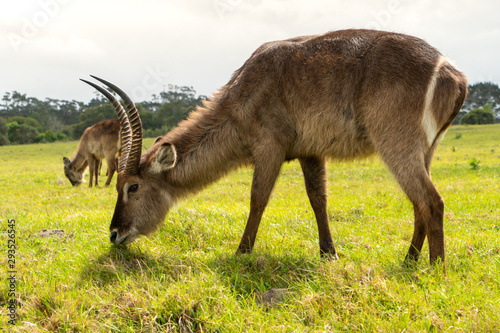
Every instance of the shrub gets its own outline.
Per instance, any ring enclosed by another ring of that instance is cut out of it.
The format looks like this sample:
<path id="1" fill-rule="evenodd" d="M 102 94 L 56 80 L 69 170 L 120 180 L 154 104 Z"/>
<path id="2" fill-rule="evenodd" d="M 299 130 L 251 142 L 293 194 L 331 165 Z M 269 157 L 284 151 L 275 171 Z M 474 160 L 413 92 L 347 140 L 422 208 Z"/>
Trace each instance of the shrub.
<path id="1" fill-rule="evenodd" d="M 49 130 L 44 133 L 45 135 L 46 140 L 49 142 L 53 142 L 57 140 L 57 138 L 55 134 L 51 131 Z"/>
<path id="2" fill-rule="evenodd" d="M 36 142 L 39 136 L 39 132 L 34 127 L 24 124 L 19 125 L 16 121 L 8 124 L 8 138 L 11 143 L 25 144 L 30 143 Z"/>
<path id="3" fill-rule="evenodd" d="M 30 117 L 29 117 L 18 116 L 8 117 L 7 122 L 10 123 L 15 122 L 20 125 L 25 125 L 30 126 L 34 128 L 38 131 L 41 132 L 43 131 L 43 127 L 38 120 L 35 119 Z"/>
<path id="4" fill-rule="evenodd" d="M 0 146 L 8 145 L 10 144 L 9 140 L 7 136 L 3 134 L 0 134 Z"/>
<path id="5" fill-rule="evenodd" d="M 495 121 L 495 117 L 492 108 L 491 103 L 488 103 L 482 108 L 472 110 L 462 117 L 461 124 L 468 124 L 472 125 L 479 124 L 493 124 Z"/>
<path id="6" fill-rule="evenodd" d="M 67 141 L 67 137 L 64 133 L 60 132 L 56 134 L 49 130 L 49 131 L 46 132 L 39 135 L 35 142 L 47 143 L 51 143 L 57 141 Z"/>
<path id="7" fill-rule="evenodd" d="M 56 139 L 58 140 L 56 141 L 67 141 L 68 139 L 67 135 L 65 133 L 61 132 L 60 131 L 57 135 Z"/>
<path id="8" fill-rule="evenodd" d="M 479 167 L 480 160 L 474 157 L 475 158 L 472 158 L 469 162 L 470 167 L 471 165 L 472 170 L 476 170 L 480 168 Z"/>

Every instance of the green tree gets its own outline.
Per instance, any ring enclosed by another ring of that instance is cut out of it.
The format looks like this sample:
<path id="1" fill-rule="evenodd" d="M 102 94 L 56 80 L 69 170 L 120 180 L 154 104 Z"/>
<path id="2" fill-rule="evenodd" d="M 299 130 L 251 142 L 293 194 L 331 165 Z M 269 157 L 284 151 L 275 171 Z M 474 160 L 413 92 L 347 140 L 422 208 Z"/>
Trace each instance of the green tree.
<path id="1" fill-rule="evenodd" d="M 50 130 L 46 132 L 41 134 L 39 138 L 40 138 L 40 141 L 49 142 L 54 142 L 57 140 L 57 136 Z"/>
<path id="2" fill-rule="evenodd" d="M 481 82 L 468 86 L 469 92 L 462 109 L 469 111 L 476 109 L 482 108 L 486 104 L 491 103 L 493 112 L 498 114 L 500 111 L 500 87 L 496 84 L 489 82 Z"/>
<path id="3" fill-rule="evenodd" d="M 11 96 L 9 92 L 6 92 L 3 97 L 2 100 L 4 103 L 4 109 L 7 109 L 9 104 L 10 104 L 11 98 Z"/>
<path id="4" fill-rule="evenodd" d="M 46 101 L 50 106 L 50 115 L 52 115 L 63 125 L 74 124 L 79 122 L 79 115 L 83 109 L 84 103 L 73 100 L 73 101 L 60 100 L 47 98 Z M 48 119 L 48 124 L 41 123 L 45 126 L 46 130 L 59 130 L 53 122 L 53 119 Z"/>
<path id="5" fill-rule="evenodd" d="M 88 107 L 84 109 L 82 113 L 80 113 L 80 122 L 72 126 L 71 133 L 71 137 L 75 139 L 80 138 L 83 133 L 85 129 L 103 120 L 111 119 L 115 119 L 117 117 L 114 109 L 112 105 L 110 103 L 95 107 Z"/>
<path id="6" fill-rule="evenodd" d="M 33 118 L 20 116 L 19 116 L 8 117 L 7 122 L 10 123 L 15 122 L 20 125 L 25 124 L 29 126 L 33 127 L 37 129 L 37 131 L 41 132 L 43 131 L 43 127 L 40 123 L 40 122 Z"/>
<path id="7" fill-rule="evenodd" d="M 0 117 L 0 146 L 7 145 L 10 143 L 8 139 L 8 128 L 6 119 Z"/>
<path id="8" fill-rule="evenodd" d="M 492 124 L 495 122 L 495 118 L 492 107 L 492 103 L 487 103 L 481 108 L 474 109 L 469 112 L 464 116 L 462 117 L 461 122 L 463 124 Z"/>
<path id="9" fill-rule="evenodd" d="M 39 137 L 39 133 L 36 128 L 25 124 L 20 125 L 16 122 L 8 123 L 8 138 L 11 143 L 26 144 L 36 142 L 37 138 Z"/>
<path id="10" fill-rule="evenodd" d="M 52 141 L 54 137 L 78 139 L 86 128 L 102 120 L 116 118 L 114 110 L 105 97 L 96 91 L 96 96 L 87 104 L 76 101 L 70 101 L 47 98 L 43 101 L 16 91 L 4 93 L 0 107 L 0 116 L 7 118 L 7 124 L 15 122 L 11 135 L 16 136 L 20 126 L 25 125 L 36 129 L 41 134 L 38 140 L 43 141 Z M 197 96 L 193 87 L 169 85 L 168 90 L 152 96 L 152 100 L 136 104 L 142 120 L 144 132 L 148 135 L 155 136 L 162 135 L 172 128 L 176 126 L 178 122 L 186 118 L 190 112 L 207 97 L 201 95 Z M 24 126 L 23 131 L 28 132 Z M 8 139 L 1 141 L 7 143 Z M 16 137 L 16 142 L 21 141 Z"/>
<path id="11" fill-rule="evenodd" d="M 136 106 L 138 110 L 142 123 L 143 129 L 148 129 L 156 127 L 155 123 L 154 116 L 153 112 L 149 110 L 144 108 L 142 104 L 137 104 Z"/>

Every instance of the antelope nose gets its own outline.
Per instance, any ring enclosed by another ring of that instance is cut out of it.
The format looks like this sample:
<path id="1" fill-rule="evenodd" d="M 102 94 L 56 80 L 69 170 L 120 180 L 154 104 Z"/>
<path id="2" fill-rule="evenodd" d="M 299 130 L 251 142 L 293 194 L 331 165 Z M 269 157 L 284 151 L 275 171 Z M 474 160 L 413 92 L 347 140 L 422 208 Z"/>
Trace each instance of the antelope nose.
<path id="1" fill-rule="evenodd" d="M 116 231 L 112 231 L 110 234 L 110 240 L 113 244 L 115 242 L 117 237 L 117 233 Z"/>

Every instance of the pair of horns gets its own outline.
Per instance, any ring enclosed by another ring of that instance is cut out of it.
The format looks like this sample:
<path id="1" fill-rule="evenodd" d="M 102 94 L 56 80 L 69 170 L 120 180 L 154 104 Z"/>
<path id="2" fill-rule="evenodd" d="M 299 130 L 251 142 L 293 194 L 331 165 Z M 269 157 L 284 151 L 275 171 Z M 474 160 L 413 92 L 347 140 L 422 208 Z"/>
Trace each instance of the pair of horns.
<path id="1" fill-rule="evenodd" d="M 118 168 L 118 172 L 124 171 L 125 174 L 130 175 L 137 175 L 139 172 L 139 165 L 142 152 L 142 123 L 137 109 L 135 105 L 125 92 L 115 85 L 101 78 L 91 75 L 91 77 L 99 81 L 108 87 L 113 91 L 119 95 L 126 105 L 129 115 L 129 117 L 117 98 L 107 90 L 93 83 L 83 79 L 80 80 L 90 85 L 103 94 L 112 104 L 117 114 L 120 124 L 120 134 L 122 142 L 122 151 Z"/>

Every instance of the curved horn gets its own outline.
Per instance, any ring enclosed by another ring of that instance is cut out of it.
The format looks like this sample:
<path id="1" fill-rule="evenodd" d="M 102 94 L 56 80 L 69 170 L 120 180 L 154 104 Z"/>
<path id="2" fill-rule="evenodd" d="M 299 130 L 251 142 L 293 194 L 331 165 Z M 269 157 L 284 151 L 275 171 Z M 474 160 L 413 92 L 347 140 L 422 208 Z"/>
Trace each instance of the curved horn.
<path id="1" fill-rule="evenodd" d="M 130 151 L 132 140 L 132 133 L 130 123 L 126 112 L 119 101 L 110 93 L 105 89 L 93 83 L 83 79 L 79 79 L 82 81 L 90 85 L 100 92 L 111 102 L 115 109 L 119 119 L 120 125 L 120 134 L 122 142 L 122 151 L 118 168 L 118 173 L 125 169 Z"/>
<path id="2" fill-rule="evenodd" d="M 105 80 L 92 75 L 90 76 L 101 82 L 110 88 L 120 96 L 124 102 L 129 112 L 129 120 L 131 125 L 132 133 L 132 141 L 129 155 L 128 156 L 127 162 L 125 170 L 125 174 L 132 175 L 137 175 L 139 171 L 139 167 L 140 159 L 142 152 L 142 123 L 137 109 L 135 105 L 125 92 L 115 85 Z"/>

